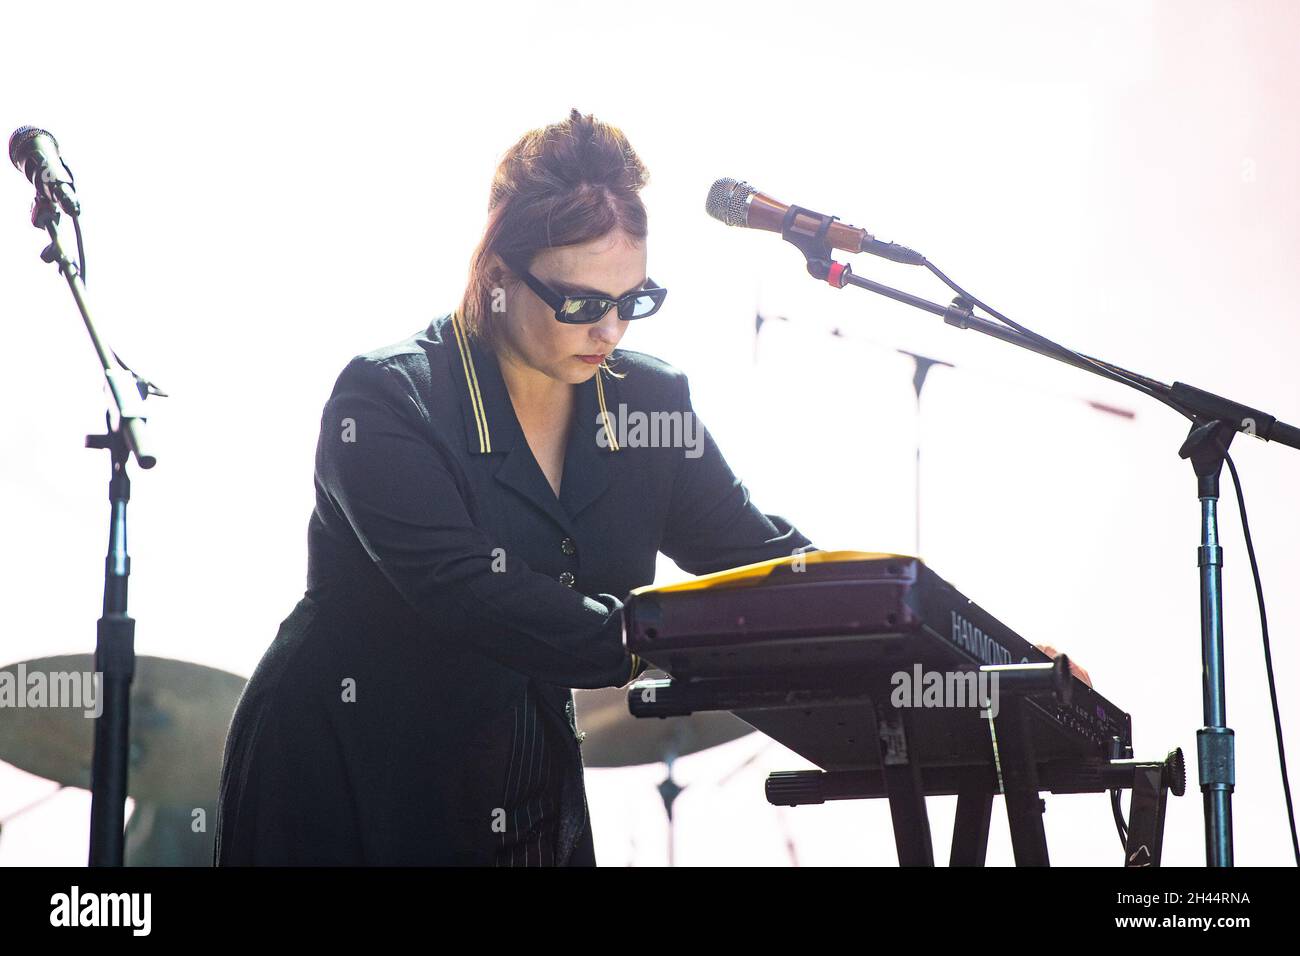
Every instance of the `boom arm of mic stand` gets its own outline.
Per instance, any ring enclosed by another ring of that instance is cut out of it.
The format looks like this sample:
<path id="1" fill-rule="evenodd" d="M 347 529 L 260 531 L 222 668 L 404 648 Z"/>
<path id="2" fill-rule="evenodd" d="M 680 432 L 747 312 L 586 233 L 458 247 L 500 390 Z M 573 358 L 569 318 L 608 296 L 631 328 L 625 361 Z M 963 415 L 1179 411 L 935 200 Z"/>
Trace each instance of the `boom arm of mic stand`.
<path id="1" fill-rule="evenodd" d="M 845 267 L 841 281 L 876 293 L 941 317 L 946 322 L 959 328 L 969 328 L 1114 381 L 1133 386 L 1124 376 L 1140 381 L 1196 421 L 1223 421 L 1235 429 L 1266 441 L 1273 441 L 1300 450 L 1300 428 L 1284 423 L 1267 413 L 1177 381 L 1171 386 L 1095 359 L 1041 343 L 1011 328 L 973 314 L 970 307 L 959 299 L 945 306 L 853 274 Z M 1121 374 L 1107 374 L 1111 370 Z"/>
<path id="2" fill-rule="evenodd" d="M 116 364 L 110 350 L 101 338 L 91 317 L 78 267 L 69 257 L 63 248 L 57 230 L 58 213 L 46 199 L 38 198 L 33 214 L 33 224 L 46 230 L 52 242 L 41 254 L 44 261 L 57 263 L 68 284 L 102 366 L 112 399 L 112 408 L 129 450 L 143 469 L 153 468 L 157 460 L 151 449 L 143 406 L 144 397 L 135 374 Z"/>

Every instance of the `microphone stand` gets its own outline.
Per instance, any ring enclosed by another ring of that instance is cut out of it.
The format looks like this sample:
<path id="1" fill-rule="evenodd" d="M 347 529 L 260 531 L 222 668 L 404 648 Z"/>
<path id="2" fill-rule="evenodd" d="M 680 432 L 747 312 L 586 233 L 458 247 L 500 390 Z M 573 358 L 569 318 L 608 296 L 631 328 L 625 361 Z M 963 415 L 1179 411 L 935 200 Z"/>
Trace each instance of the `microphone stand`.
<path id="1" fill-rule="evenodd" d="M 1193 421 L 1190 432 L 1177 453 L 1193 465 L 1201 514 L 1201 537 L 1198 549 L 1204 726 L 1197 730 L 1199 777 L 1203 796 L 1207 866 L 1233 866 L 1231 797 L 1235 784 L 1235 733 L 1227 726 L 1222 611 L 1222 555 L 1218 526 L 1219 477 L 1234 435 L 1240 431 L 1300 450 L 1300 428 L 1279 421 L 1272 415 L 1180 382 L 1169 385 L 1052 344 L 973 314 L 974 302 L 960 295 L 945 306 L 853 274 L 849 265 L 835 262 L 826 235 L 834 218 L 793 205 L 786 212 L 781 236 L 805 254 L 808 273 L 838 289 L 851 284 L 936 315 L 957 328 L 971 329 L 1124 384 L 1164 400 Z M 820 221 L 814 233 L 794 228 L 798 214 Z"/>
<path id="2" fill-rule="evenodd" d="M 127 507 L 130 497 L 130 481 L 125 467 L 132 453 L 142 469 L 153 468 L 157 459 L 149 449 L 143 404 L 148 394 L 166 395 L 122 365 L 102 340 L 90 316 L 79 268 L 64 251 L 56 228 L 61 214 L 46 195 L 38 193 L 32 212 L 32 225 L 49 233 L 51 244 L 41 252 L 42 261 L 56 263 L 68 284 L 100 360 L 112 399 L 104 434 L 86 435 L 85 446 L 109 450 L 111 456 L 109 545 L 106 557 L 103 610 L 98 622 L 94 669 L 102 675 L 102 712 L 96 719 L 92 768 L 92 797 L 89 866 L 123 866 L 125 807 L 128 780 L 130 691 L 135 669 L 134 620 L 126 614 L 130 560 L 127 545 Z"/>
<path id="3" fill-rule="evenodd" d="M 915 398 L 914 433 L 915 437 L 914 486 L 914 555 L 921 557 L 921 495 L 922 417 L 921 394 L 930 370 L 933 366 L 953 367 L 951 363 L 921 355 L 904 349 L 895 350 L 909 356 L 914 364 L 914 372 L 912 382 Z"/>

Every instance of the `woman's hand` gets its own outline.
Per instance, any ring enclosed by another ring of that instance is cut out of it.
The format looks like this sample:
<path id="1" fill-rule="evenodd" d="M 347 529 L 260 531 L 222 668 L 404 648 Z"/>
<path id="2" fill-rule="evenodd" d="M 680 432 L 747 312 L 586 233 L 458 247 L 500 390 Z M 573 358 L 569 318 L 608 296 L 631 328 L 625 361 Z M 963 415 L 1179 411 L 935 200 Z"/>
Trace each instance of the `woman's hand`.
<path id="1" fill-rule="evenodd" d="M 1082 681 L 1090 688 L 1093 686 L 1086 670 L 1072 660 L 1070 662 L 1070 670 L 1073 675 Z M 1055 659 L 1061 653 L 1050 645 L 1034 644 L 1035 647 L 1051 658 Z"/>

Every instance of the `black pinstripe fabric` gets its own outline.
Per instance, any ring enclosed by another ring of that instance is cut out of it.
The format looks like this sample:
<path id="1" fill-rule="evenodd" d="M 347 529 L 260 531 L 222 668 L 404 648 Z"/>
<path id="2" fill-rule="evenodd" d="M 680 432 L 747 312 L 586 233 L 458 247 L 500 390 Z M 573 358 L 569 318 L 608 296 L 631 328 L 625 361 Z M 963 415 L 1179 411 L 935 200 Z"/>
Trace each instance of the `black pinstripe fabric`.
<path id="1" fill-rule="evenodd" d="M 552 748 L 548 746 L 546 722 L 539 715 L 532 694 L 526 688 L 523 704 L 514 707 L 514 729 L 503 800 L 507 829 L 501 833 L 501 842 L 496 854 L 496 865 L 501 866 L 555 866 L 558 817 L 558 803 L 553 782 L 559 780 L 553 769 Z"/>

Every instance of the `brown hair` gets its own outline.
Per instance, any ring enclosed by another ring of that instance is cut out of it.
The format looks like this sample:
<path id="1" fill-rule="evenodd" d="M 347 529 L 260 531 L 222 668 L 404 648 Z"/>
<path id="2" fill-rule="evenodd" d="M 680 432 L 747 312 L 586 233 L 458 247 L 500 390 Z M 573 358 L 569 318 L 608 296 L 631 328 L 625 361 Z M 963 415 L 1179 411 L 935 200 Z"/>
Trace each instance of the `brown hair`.
<path id="1" fill-rule="evenodd" d="M 493 177 L 486 228 L 471 258 L 468 281 L 459 311 L 468 331 L 493 347 L 496 328 L 491 319 L 493 292 L 506 277 L 493 271 L 492 254 L 530 265 L 535 255 L 543 249 L 592 241 L 618 228 L 637 240 L 647 237 L 647 214 L 638 192 L 648 183 L 648 172 L 620 129 L 573 109 L 566 120 L 527 132 L 505 153 Z"/>

